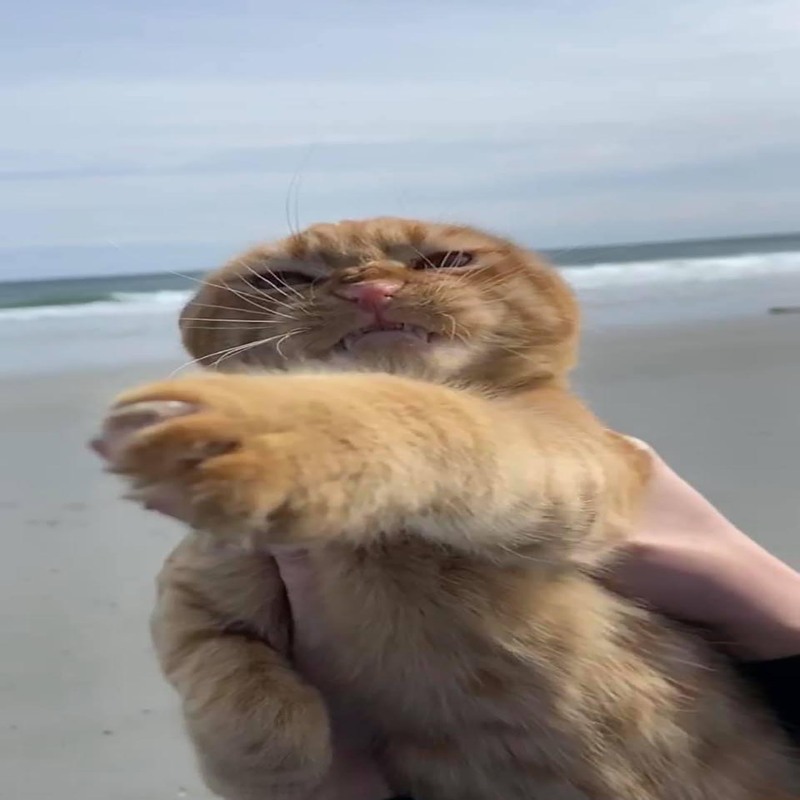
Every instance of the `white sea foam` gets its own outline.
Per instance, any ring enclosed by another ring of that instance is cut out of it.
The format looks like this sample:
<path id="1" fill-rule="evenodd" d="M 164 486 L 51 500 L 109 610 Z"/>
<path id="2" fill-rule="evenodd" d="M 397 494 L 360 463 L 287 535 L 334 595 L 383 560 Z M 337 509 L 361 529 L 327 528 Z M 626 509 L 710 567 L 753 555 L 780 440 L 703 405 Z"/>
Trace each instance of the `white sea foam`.
<path id="1" fill-rule="evenodd" d="M 584 267 L 565 267 L 563 272 L 573 286 L 581 290 L 610 287 L 638 286 L 662 283 L 676 284 L 681 283 L 709 283 L 778 275 L 800 274 L 800 252 L 791 251 L 766 254 L 746 254 L 733 256 L 618 263 L 602 263 Z"/>
<path id="2" fill-rule="evenodd" d="M 133 303 L 135 304 L 145 302 L 151 305 L 158 306 L 166 306 L 173 309 L 176 305 L 181 305 L 187 301 L 192 295 L 193 291 L 173 290 L 162 290 L 153 292 L 118 292 L 112 293 L 112 297 L 118 302 Z"/>
<path id="3" fill-rule="evenodd" d="M 188 291 L 162 290 L 151 292 L 116 292 L 109 295 L 110 299 L 74 304 L 33 306 L 4 309 L 0 309 L 0 321 L 22 321 L 49 318 L 79 318 L 87 316 L 106 316 L 143 314 L 165 312 L 174 313 L 181 308 L 194 292 Z"/>
<path id="4" fill-rule="evenodd" d="M 800 251 L 765 254 L 746 254 L 733 256 L 618 263 L 602 263 L 586 266 L 563 268 L 563 273 L 584 298 L 595 290 L 619 288 L 653 287 L 659 284 L 680 285 L 705 284 L 757 278 L 763 276 L 800 275 Z M 192 291 L 161 290 L 149 292 L 113 292 L 107 298 L 85 303 L 20 307 L 0 310 L 0 322 L 14 322 L 47 318 L 78 318 L 92 316 L 175 314 L 192 295 Z"/>

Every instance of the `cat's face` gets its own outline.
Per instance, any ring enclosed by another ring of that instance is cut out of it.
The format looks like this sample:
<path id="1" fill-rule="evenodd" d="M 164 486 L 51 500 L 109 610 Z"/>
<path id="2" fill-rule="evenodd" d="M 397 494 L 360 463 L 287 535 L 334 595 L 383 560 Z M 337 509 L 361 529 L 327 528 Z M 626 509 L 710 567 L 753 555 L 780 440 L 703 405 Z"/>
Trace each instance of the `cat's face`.
<path id="1" fill-rule="evenodd" d="M 393 371 L 418 370 L 437 376 L 491 384 L 523 383 L 529 379 L 563 375 L 573 364 L 579 314 L 571 293 L 557 273 L 527 252 L 508 242 L 466 227 L 389 218 L 316 225 L 276 243 L 251 250 L 212 274 L 183 312 L 181 323 L 185 345 L 203 366 L 225 370 L 248 365 L 282 369 L 302 362 L 350 364 Z"/>

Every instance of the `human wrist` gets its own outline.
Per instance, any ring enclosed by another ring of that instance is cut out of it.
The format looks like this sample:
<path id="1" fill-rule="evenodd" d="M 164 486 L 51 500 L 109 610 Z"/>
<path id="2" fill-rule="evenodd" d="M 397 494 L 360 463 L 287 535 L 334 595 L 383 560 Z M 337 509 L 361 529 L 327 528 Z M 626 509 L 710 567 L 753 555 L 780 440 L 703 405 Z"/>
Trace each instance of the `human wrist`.
<path id="1" fill-rule="evenodd" d="M 741 659 L 751 661 L 773 660 L 800 654 L 800 573 L 765 551 L 750 554 L 750 559 L 739 564 L 739 569 L 731 571 L 731 577 L 737 579 L 730 589 L 730 595 L 721 631 L 730 642 L 732 652 Z"/>

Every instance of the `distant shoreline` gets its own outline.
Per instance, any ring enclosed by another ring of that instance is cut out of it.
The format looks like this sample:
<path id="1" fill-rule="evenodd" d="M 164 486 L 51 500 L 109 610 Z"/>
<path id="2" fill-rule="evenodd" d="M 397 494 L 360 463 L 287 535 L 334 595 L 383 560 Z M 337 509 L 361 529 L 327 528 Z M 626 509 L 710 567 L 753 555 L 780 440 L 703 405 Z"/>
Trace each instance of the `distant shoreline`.
<path id="1" fill-rule="evenodd" d="M 0 247 L 0 283 L 6 291 L 11 286 L 43 281 L 158 281 L 170 276 L 170 269 L 197 277 L 221 263 L 242 247 L 243 243 L 226 243 L 214 242 L 185 244 L 168 243 L 75 245 L 14 247 Z M 523 237 L 514 237 L 524 244 L 537 250 L 560 266 L 583 266 L 601 263 L 622 263 L 680 258 L 714 257 L 747 253 L 766 253 L 800 251 L 800 232 L 781 232 L 741 236 L 677 239 L 654 241 L 541 247 Z"/>

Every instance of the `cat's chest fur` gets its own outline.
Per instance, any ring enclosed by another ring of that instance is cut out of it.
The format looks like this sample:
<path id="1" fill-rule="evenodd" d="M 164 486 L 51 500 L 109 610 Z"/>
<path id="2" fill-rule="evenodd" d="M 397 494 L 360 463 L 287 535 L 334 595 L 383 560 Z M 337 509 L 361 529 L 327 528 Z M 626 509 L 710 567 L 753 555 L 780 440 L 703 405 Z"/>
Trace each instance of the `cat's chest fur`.
<path id="1" fill-rule="evenodd" d="M 389 771 L 396 772 L 399 790 L 445 798 L 464 797 L 490 774 L 504 773 L 493 784 L 507 798 L 521 797 L 540 781 L 561 783 L 555 775 L 578 760 L 575 741 L 559 732 L 558 698 L 562 694 L 546 661 L 566 655 L 545 618 L 532 625 L 529 606 L 536 599 L 535 576 L 529 571 L 480 564 L 431 545 L 410 540 L 402 544 L 356 551 L 338 547 L 318 556 L 316 564 L 325 611 L 337 641 L 339 693 L 343 703 L 351 703 L 373 723 L 382 743 Z M 573 787 L 562 787 L 556 796 L 569 800 L 585 797 Z M 427 772 L 437 776 L 450 775 L 451 785 L 425 784 Z"/>
<path id="2" fill-rule="evenodd" d="M 516 565 L 483 563 L 410 538 L 360 550 L 338 546 L 316 552 L 312 559 L 326 619 L 336 643 L 337 697 L 370 723 L 377 736 L 376 754 L 395 792 L 439 800 L 586 800 L 611 800 L 622 796 L 653 800 L 717 799 L 742 800 L 765 796 L 760 787 L 767 787 L 775 799 L 794 780 L 775 731 L 699 641 L 676 631 L 614 595 L 574 569 L 548 567 L 534 561 Z M 675 774 L 683 774 L 686 783 L 673 783 Z"/>
<path id="3" fill-rule="evenodd" d="M 412 694 L 415 706 L 424 694 L 433 705 L 444 704 L 463 691 L 474 693 L 477 683 L 491 661 L 497 669 L 522 668 L 523 654 L 504 649 L 516 624 L 521 635 L 529 620 L 514 620 L 511 595 L 514 581 L 522 574 L 482 565 L 429 544 L 412 540 L 391 546 L 359 549 L 332 548 L 314 559 L 325 611 L 338 641 L 349 646 L 340 648 L 342 679 L 369 695 L 377 692 L 384 697 L 392 686 L 398 703 L 404 705 Z"/>

